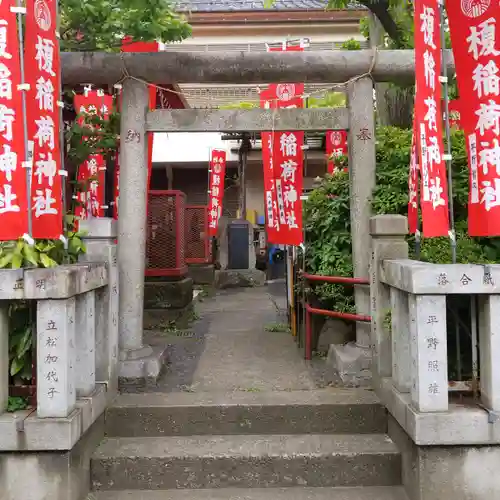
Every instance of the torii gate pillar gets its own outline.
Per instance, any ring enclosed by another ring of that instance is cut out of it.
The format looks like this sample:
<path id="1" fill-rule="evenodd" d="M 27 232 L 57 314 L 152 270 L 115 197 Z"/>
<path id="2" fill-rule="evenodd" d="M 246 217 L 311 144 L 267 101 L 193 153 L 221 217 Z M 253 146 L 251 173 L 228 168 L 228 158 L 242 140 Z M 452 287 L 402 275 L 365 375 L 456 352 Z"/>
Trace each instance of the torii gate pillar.
<path id="1" fill-rule="evenodd" d="M 350 83 L 347 87 L 349 116 L 349 160 L 351 228 L 354 277 L 369 278 L 370 248 L 371 244 L 369 223 L 371 215 L 371 200 L 375 182 L 376 161 L 373 81 L 368 77 L 364 77 Z M 371 378 L 371 359 L 372 355 L 370 338 L 371 330 L 370 323 L 356 322 L 356 342 L 341 346 L 332 344 L 329 356 L 343 381 L 359 384 L 368 382 Z M 355 285 L 355 301 L 357 314 L 370 315 L 370 292 L 369 285 Z"/>
<path id="2" fill-rule="evenodd" d="M 148 184 L 146 116 L 149 109 L 149 91 L 147 85 L 137 80 L 128 78 L 123 84 L 120 132 L 120 201 L 118 223 L 118 258 L 119 280 L 119 335 L 120 355 L 119 376 L 122 383 L 147 381 L 156 379 L 161 369 L 163 360 L 163 352 L 155 352 L 150 346 L 143 344 L 143 321 L 145 266 L 147 202 Z"/>

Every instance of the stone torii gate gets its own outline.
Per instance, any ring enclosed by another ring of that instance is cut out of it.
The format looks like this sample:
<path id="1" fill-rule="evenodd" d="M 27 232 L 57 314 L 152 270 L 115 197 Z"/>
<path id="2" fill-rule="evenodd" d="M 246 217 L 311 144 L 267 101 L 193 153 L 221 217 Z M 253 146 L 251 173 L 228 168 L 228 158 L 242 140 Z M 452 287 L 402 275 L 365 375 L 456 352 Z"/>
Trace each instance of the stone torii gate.
<path id="1" fill-rule="evenodd" d="M 370 257 L 370 200 L 375 183 L 375 131 L 373 81 L 414 81 L 414 51 L 330 51 L 294 53 L 232 54 L 221 53 L 199 54 L 169 52 L 130 54 L 86 53 L 62 53 L 63 83 L 71 85 L 84 81 L 99 84 L 123 83 L 123 102 L 121 120 L 120 175 L 120 203 L 118 259 L 120 292 L 119 323 L 121 376 L 127 378 L 158 377 L 161 366 L 152 349 L 143 343 L 143 319 L 147 194 L 146 134 L 157 132 L 256 132 L 275 130 L 319 131 L 349 129 L 350 198 L 354 276 L 364 278 L 368 277 Z M 303 82 L 346 84 L 348 108 L 284 110 L 149 110 L 147 82 L 182 83 L 246 83 L 257 84 L 295 81 L 299 73 Z M 368 367 L 371 355 L 370 325 L 357 323 L 356 345 L 351 347 L 347 356 L 339 346 L 337 354 L 338 370 L 362 371 Z M 370 314 L 370 295 L 368 286 L 358 286 L 355 290 L 356 309 L 359 314 Z"/>

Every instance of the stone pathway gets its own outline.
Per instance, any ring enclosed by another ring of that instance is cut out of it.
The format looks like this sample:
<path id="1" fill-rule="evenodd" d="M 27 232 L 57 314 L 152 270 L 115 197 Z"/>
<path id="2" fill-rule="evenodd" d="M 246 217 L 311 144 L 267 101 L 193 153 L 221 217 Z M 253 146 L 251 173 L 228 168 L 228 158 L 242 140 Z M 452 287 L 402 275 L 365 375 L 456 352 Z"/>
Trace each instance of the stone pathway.
<path id="1" fill-rule="evenodd" d="M 266 331 L 266 327 L 286 323 L 286 300 L 284 284 L 278 282 L 261 287 L 220 291 L 213 297 L 204 299 L 196 304 L 196 312 L 199 317 L 188 331 L 149 332 L 147 340 L 153 343 L 169 343 L 169 365 L 155 387 L 148 388 L 148 392 L 220 392 L 237 391 L 256 392 L 306 390 L 328 385 L 335 377 L 330 373 L 325 384 L 326 363 L 319 359 L 307 364 L 302 358 L 303 352 L 299 349 L 290 333 Z"/>

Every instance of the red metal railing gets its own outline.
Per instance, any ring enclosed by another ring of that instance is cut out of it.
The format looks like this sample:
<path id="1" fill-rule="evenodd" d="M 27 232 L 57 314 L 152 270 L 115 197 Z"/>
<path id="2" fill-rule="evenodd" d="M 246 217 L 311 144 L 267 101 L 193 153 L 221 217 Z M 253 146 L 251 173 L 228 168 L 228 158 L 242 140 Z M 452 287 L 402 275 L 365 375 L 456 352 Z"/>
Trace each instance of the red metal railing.
<path id="1" fill-rule="evenodd" d="M 316 314 L 345 320 L 365 322 L 371 322 L 371 316 L 358 314 L 347 313 L 316 308 L 314 308 L 307 303 L 304 304 L 305 312 L 305 360 L 312 360 L 312 336 L 311 315 Z M 369 285 L 369 280 L 362 278 L 356 278 L 336 276 L 330 276 L 316 275 L 305 273 L 301 273 L 301 276 L 308 281 L 312 281 L 326 283 L 353 285 L 361 284 L 362 285 Z"/>
<path id="2" fill-rule="evenodd" d="M 146 276 L 184 276 L 188 273 L 185 258 L 185 194 L 180 191 L 149 191 L 147 225 L 146 258 Z"/>
<path id="3" fill-rule="evenodd" d="M 187 205 L 185 208 L 185 259 L 187 264 L 203 264 L 210 263 L 212 259 L 210 239 L 208 236 L 208 207 L 204 206 Z"/>

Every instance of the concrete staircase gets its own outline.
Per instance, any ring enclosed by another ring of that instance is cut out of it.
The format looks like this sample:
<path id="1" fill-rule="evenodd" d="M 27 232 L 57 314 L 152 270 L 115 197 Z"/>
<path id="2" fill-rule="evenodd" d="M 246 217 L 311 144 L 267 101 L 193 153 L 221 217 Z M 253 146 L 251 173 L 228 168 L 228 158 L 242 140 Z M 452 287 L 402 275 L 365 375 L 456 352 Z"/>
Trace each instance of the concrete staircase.
<path id="1" fill-rule="evenodd" d="M 107 412 L 106 422 L 107 436 L 94 455 L 91 467 L 93 497 L 101 500 L 407 500 L 401 484 L 401 457 L 393 442 L 386 435 L 386 412 L 371 392 L 360 390 L 330 390 L 255 393 L 237 392 L 229 394 L 176 393 L 164 394 L 123 394 Z"/>

